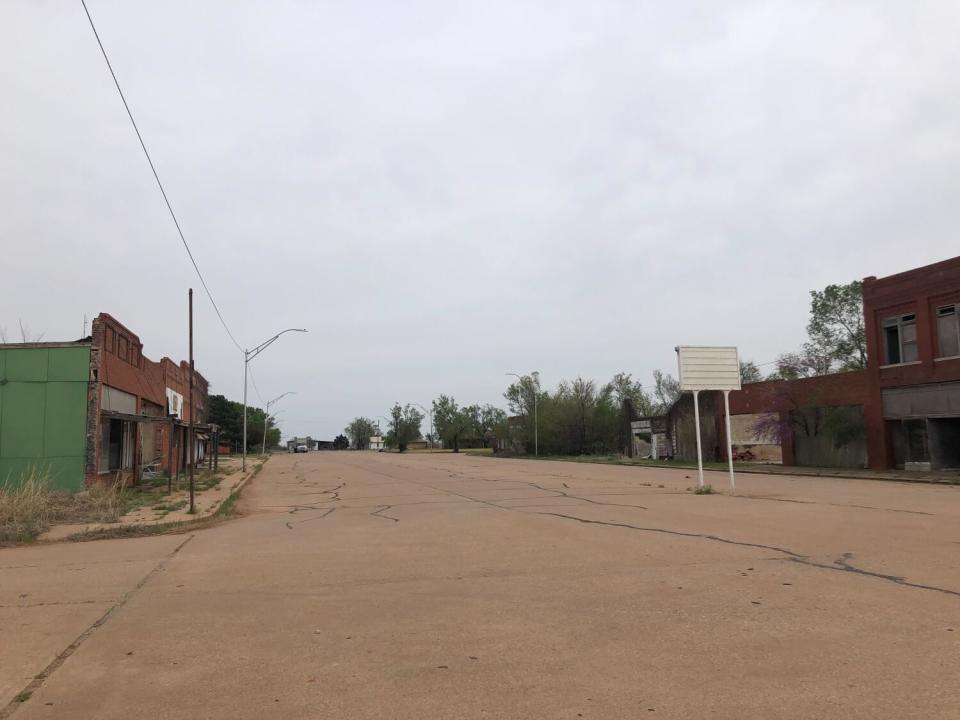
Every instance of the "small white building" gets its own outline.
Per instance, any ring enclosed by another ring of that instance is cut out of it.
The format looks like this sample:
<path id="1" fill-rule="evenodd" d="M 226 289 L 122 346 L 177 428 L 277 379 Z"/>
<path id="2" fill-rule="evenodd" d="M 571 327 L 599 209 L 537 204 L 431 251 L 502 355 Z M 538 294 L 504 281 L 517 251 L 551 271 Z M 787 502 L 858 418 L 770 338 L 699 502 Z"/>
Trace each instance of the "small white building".
<path id="1" fill-rule="evenodd" d="M 384 447 L 383 436 L 370 436 L 368 444 L 368 450 L 383 450 L 385 446 Z"/>

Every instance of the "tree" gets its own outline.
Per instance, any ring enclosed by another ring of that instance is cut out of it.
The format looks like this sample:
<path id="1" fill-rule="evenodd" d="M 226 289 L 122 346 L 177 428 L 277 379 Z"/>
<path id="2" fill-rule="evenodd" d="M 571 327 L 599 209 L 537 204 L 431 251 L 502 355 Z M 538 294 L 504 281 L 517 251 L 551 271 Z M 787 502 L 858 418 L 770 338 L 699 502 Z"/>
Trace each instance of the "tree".
<path id="1" fill-rule="evenodd" d="M 846 370 L 866 368 L 866 342 L 863 313 L 862 284 L 859 280 L 843 285 L 829 285 L 821 291 L 811 291 L 810 319 L 807 328 L 810 349 L 807 354 L 829 358 L 831 369 Z"/>
<path id="2" fill-rule="evenodd" d="M 434 424 L 437 433 L 447 447 L 451 447 L 455 453 L 459 451 L 459 441 L 473 426 L 473 413 L 477 411 L 475 406 L 460 408 L 453 397 L 442 395 L 432 403 Z"/>
<path id="3" fill-rule="evenodd" d="M 409 404 L 402 407 L 396 402 L 390 412 L 390 423 L 387 438 L 392 447 L 396 447 L 401 452 L 405 451 L 409 442 L 420 437 L 420 428 L 423 418 L 423 414 Z"/>
<path id="4" fill-rule="evenodd" d="M 544 398 L 545 394 L 541 392 L 541 387 L 538 371 L 528 375 L 524 375 L 516 382 L 511 384 L 502 396 L 507 400 L 511 412 L 523 418 L 521 443 L 529 448 L 533 447 L 533 439 L 535 435 L 534 425 L 537 415 L 537 408 Z"/>
<path id="5" fill-rule="evenodd" d="M 229 400 L 222 395 L 213 395 L 208 397 L 207 406 L 207 421 L 220 427 L 220 441 L 227 445 L 240 444 L 243 439 L 243 407 L 241 403 Z M 266 414 L 261 408 L 247 407 L 247 445 L 259 447 L 263 439 L 263 434 L 266 421 Z M 268 431 L 267 444 L 272 447 L 279 443 L 280 435 L 279 429 L 273 428 Z"/>
<path id="6" fill-rule="evenodd" d="M 759 382 L 763 380 L 761 372 L 756 364 L 752 361 L 740 362 L 740 372 L 741 384 L 745 384 Z"/>
<path id="7" fill-rule="evenodd" d="M 832 362 L 831 358 L 823 354 L 818 354 L 812 346 L 808 343 L 801 352 L 785 353 L 777 357 L 776 364 L 776 370 L 767 377 L 771 380 L 791 380 L 828 374 L 831 372 Z"/>
<path id="8" fill-rule="evenodd" d="M 352 447 L 357 450 L 362 450 L 368 447 L 370 437 L 378 434 L 376 424 L 371 420 L 365 417 L 357 417 L 347 425 L 344 431 L 350 439 Z"/>
<path id="9" fill-rule="evenodd" d="M 340 434 L 335 438 L 333 442 L 333 446 L 334 450 L 344 450 L 350 448 L 350 441 L 346 435 Z"/>
<path id="10" fill-rule="evenodd" d="M 481 440 L 484 448 L 488 447 L 489 438 L 496 433 L 497 429 L 503 426 L 506 422 L 507 417 L 506 412 L 489 404 L 482 405 L 473 405 L 466 409 L 470 419 L 470 430 L 474 433 L 475 437 Z"/>
<path id="11" fill-rule="evenodd" d="M 674 378 L 668 373 L 664 373 L 659 370 L 655 370 L 653 374 L 655 383 L 654 391 L 654 395 L 657 401 L 657 405 L 656 410 L 658 414 L 665 414 L 682 393 L 680 389 L 679 381 Z"/>
<path id="12" fill-rule="evenodd" d="M 624 402 L 628 400 L 632 403 L 634 413 L 639 416 L 646 416 L 655 414 L 655 404 L 640 382 L 633 380 L 631 374 L 621 372 L 614 375 L 613 379 L 602 389 L 602 393 L 611 395 L 618 407 L 622 407 Z"/>

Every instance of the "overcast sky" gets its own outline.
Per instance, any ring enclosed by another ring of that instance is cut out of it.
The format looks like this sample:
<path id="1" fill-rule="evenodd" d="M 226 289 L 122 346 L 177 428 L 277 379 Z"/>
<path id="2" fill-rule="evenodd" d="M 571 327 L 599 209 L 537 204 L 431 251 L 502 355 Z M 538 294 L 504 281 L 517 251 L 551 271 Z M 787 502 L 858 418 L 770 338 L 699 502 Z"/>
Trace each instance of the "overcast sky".
<path id="1" fill-rule="evenodd" d="M 356 415 L 385 415 L 393 401 L 428 403 L 439 394 L 504 406 L 505 373 L 540 370 L 545 386 L 580 375 L 603 381 L 623 370 L 649 384 L 655 367 L 676 373 L 676 344 L 736 344 L 743 358 L 765 363 L 803 343 L 811 289 L 870 275 L 883 276 L 960 253 L 960 4 L 953 2 L 521 2 L 166 2 L 88 0 L 91 12 L 206 280 L 240 344 L 252 347 L 286 326 L 307 326 L 309 335 L 286 335 L 252 364 L 262 399 L 296 390 L 280 403 L 283 432 L 331 439 Z M 7 0 L 0 5 L 0 326 L 15 334 L 19 318 L 47 341 L 80 338 L 85 315 L 108 311 L 140 335 L 147 357 L 187 357 L 187 287 L 202 292 L 154 183 L 78 0 Z M 196 363 L 218 393 L 241 399 L 242 361 L 202 293 L 196 302 Z"/>

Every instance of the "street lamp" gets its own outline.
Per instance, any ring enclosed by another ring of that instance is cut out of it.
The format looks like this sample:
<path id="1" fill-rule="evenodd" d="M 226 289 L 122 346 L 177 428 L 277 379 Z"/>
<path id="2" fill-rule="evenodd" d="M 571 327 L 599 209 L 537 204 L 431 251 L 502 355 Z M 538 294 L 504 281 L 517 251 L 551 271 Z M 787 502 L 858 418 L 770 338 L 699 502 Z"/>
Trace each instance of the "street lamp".
<path id="1" fill-rule="evenodd" d="M 537 398 L 538 393 L 536 385 L 534 382 L 533 392 L 534 400 L 535 422 L 535 457 L 538 457 L 538 421 Z M 505 375 L 517 377 L 519 381 L 518 386 L 518 395 L 522 390 L 523 379 L 519 374 L 513 373 L 505 373 Z M 539 371 L 533 371 L 530 376 L 535 376 L 539 375 Z"/>
<path id="2" fill-rule="evenodd" d="M 423 410 L 429 414 L 430 424 L 430 449 L 432 453 L 434 445 L 434 434 L 433 417 L 433 413 L 432 406 L 429 410 L 423 406 L 418 403 L 413 404 Z"/>
<path id="3" fill-rule="evenodd" d="M 270 407 L 284 397 L 291 394 L 297 394 L 293 391 L 288 391 L 266 403 L 265 412 L 265 422 L 261 455 L 265 455 L 265 446 L 270 418 L 269 411 Z"/>
<path id="4" fill-rule="evenodd" d="M 244 383 L 243 412 L 243 441 L 242 470 L 246 469 L 247 443 L 247 404 L 248 382 L 248 368 L 249 362 L 274 342 L 282 335 L 288 332 L 307 332 L 307 329 L 289 328 L 278 333 L 251 350 L 244 350 Z"/>

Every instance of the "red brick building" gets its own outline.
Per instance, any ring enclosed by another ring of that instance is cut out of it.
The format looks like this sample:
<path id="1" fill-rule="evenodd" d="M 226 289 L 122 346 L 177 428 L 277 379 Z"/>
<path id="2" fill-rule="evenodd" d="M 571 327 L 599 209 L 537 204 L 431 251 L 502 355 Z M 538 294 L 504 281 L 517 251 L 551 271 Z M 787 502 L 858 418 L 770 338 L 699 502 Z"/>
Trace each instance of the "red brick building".
<path id="1" fill-rule="evenodd" d="M 868 277 L 862 282 L 867 355 L 867 369 L 796 380 L 752 383 L 729 395 L 734 449 L 757 447 L 771 441 L 752 432 L 759 424 L 772 431 L 784 464 L 858 467 L 935 469 L 960 468 L 960 257 L 882 278 Z M 726 460 L 725 417 L 718 393 L 701 393 L 701 430 L 705 460 Z M 670 409 L 669 422 L 676 457 L 695 457 L 692 399 L 685 396 Z M 857 431 L 839 439 L 835 419 Z"/>
<path id="2" fill-rule="evenodd" d="M 864 281 L 863 295 L 868 357 L 869 400 L 866 406 L 868 450 L 871 468 L 901 467 L 906 463 L 917 463 L 917 468 L 960 468 L 960 257 L 952 259 L 883 278 L 868 277 Z"/>
<path id="3" fill-rule="evenodd" d="M 194 371 L 194 394 L 191 402 L 189 388 L 190 368 L 187 362 L 176 363 L 165 356 L 157 363 L 143 355 L 143 346 L 138 336 L 109 314 L 102 313 L 92 322 L 90 372 L 87 401 L 86 478 L 88 484 L 106 478 L 120 478 L 124 484 L 138 480 L 144 466 L 165 472 L 185 468 L 187 460 L 187 434 L 184 425 L 192 419 L 198 424 L 206 423 L 208 383 L 199 372 Z M 206 437 L 201 435 L 196 451 L 198 462 L 205 453 Z"/>

